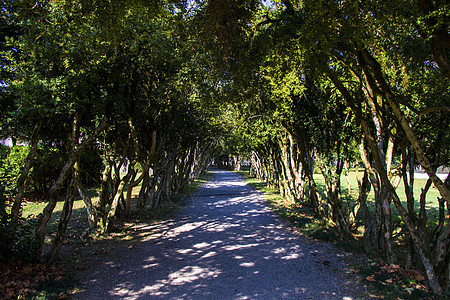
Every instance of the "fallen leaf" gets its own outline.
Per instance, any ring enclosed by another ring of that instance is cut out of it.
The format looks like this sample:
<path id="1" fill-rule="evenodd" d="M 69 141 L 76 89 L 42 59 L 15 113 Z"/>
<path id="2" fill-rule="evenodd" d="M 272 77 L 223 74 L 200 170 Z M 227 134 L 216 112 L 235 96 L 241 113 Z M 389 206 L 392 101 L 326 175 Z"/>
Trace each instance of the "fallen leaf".
<path id="1" fill-rule="evenodd" d="M 418 284 L 414 287 L 418 290 L 424 290 L 427 288 L 422 284 Z"/>
<path id="2" fill-rule="evenodd" d="M 415 274 L 414 279 L 418 281 L 425 281 L 425 277 L 423 275 L 419 274 Z"/>
<path id="3" fill-rule="evenodd" d="M 133 245 L 131 245 L 127 248 L 130 249 L 135 249 L 135 246 Z"/>
<path id="4" fill-rule="evenodd" d="M 20 295 L 27 296 L 30 291 L 30 289 L 26 288 L 21 290 L 17 293 Z"/>
<path id="5" fill-rule="evenodd" d="M 400 270 L 400 266 L 395 264 L 391 264 L 389 267 L 389 271 L 387 272 L 391 273 L 395 272 L 399 270 Z"/>
<path id="6" fill-rule="evenodd" d="M 392 284 L 394 282 L 392 278 L 388 278 L 390 279 L 386 279 L 385 282 Z"/>
<path id="7" fill-rule="evenodd" d="M 367 276 L 366 279 L 367 281 L 374 282 L 376 281 L 374 277 L 376 275 L 370 275 L 372 276 Z"/>

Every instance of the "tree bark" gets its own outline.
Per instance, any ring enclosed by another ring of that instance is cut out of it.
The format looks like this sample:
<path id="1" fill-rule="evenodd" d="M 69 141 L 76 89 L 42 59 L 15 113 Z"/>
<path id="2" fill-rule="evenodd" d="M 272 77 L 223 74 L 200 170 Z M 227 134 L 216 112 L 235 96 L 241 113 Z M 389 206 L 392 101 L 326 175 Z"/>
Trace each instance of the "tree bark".
<path id="1" fill-rule="evenodd" d="M 96 216 L 97 214 L 97 221 L 95 225 L 95 230 L 99 233 L 103 233 L 106 229 L 106 205 L 107 205 L 110 192 L 109 191 L 110 180 L 112 169 L 112 161 L 105 160 L 105 164 L 104 169 L 102 173 L 102 178 L 100 184 L 100 190 L 98 200 L 93 202 L 93 209 Z"/>
<path id="2" fill-rule="evenodd" d="M 57 203 L 58 197 L 58 193 L 65 182 L 71 171 L 75 162 L 89 144 L 93 142 L 100 132 L 104 130 L 108 126 L 106 117 L 102 123 L 98 126 L 93 134 L 87 139 L 82 142 L 77 148 L 73 150 L 65 164 L 60 172 L 59 176 L 54 185 L 50 188 L 49 195 L 49 201 L 47 205 L 39 216 L 38 225 L 36 229 L 36 236 L 39 242 L 39 245 L 34 255 L 34 259 L 39 262 L 41 257 L 45 236 L 45 230 L 48 222 Z M 78 121 L 74 117 L 74 132 Z"/>
<path id="3" fill-rule="evenodd" d="M 150 182 L 149 177 L 150 177 L 149 173 L 150 169 L 148 172 L 144 174 L 144 179 L 143 177 L 141 188 L 139 192 L 137 208 L 140 210 L 144 209 L 147 203 L 147 198 L 149 187 Z"/>
<path id="4" fill-rule="evenodd" d="M 361 60 L 364 72 L 367 77 L 372 77 L 372 72 L 374 78 L 372 82 L 378 86 L 371 89 L 376 89 L 388 102 L 388 103 L 401 126 L 413 148 L 417 159 L 435 185 L 443 199 L 450 204 L 450 191 L 442 181 L 436 174 L 434 169 L 430 162 L 426 156 L 424 151 L 413 130 L 410 126 L 404 115 L 389 86 L 385 80 L 379 62 L 374 59 L 367 50 L 361 50 Z"/>
<path id="5" fill-rule="evenodd" d="M 58 226 L 57 232 L 55 238 L 54 238 L 52 247 L 49 253 L 45 255 L 45 260 L 47 264 L 52 264 L 57 258 L 59 254 L 62 247 L 67 229 L 68 223 L 70 220 L 72 214 L 72 210 L 76 191 L 75 183 L 75 179 L 72 179 L 68 189 L 66 197 Z"/>
<path id="6" fill-rule="evenodd" d="M 110 232 L 112 229 L 113 221 L 116 216 L 117 208 L 119 204 L 120 199 L 123 197 L 123 191 L 125 187 L 125 186 L 133 174 L 134 172 L 134 166 L 135 162 L 130 162 L 128 167 L 128 171 L 126 175 L 121 179 L 115 192 L 115 194 L 108 213 L 106 217 L 106 220 L 103 234 L 104 233 Z"/>
<path id="7" fill-rule="evenodd" d="M 80 178 L 80 167 L 79 160 L 75 162 L 74 167 L 74 177 L 75 185 L 79 194 L 83 201 L 85 203 L 87 216 L 90 229 L 94 229 L 96 226 L 98 217 L 93 207 L 92 201 L 88 194 L 86 192 Z"/>
<path id="8" fill-rule="evenodd" d="M 29 172 L 32 166 L 32 163 L 36 154 L 38 144 L 40 135 L 40 130 L 44 121 L 41 119 L 36 122 L 36 123 L 32 133 L 31 142 L 31 147 L 26 159 L 22 170 L 17 182 L 17 193 L 11 211 L 11 219 L 16 221 L 20 214 L 21 204 L 22 204 L 25 192 L 25 182 L 28 177 Z"/>
<path id="9" fill-rule="evenodd" d="M 129 215 L 130 215 L 131 211 L 131 204 L 132 192 L 133 188 L 139 184 L 144 178 L 146 173 L 148 173 L 150 166 L 150 161 L 148 157 L 143 167 L 143 170 L 139 177 L 135 180 L 129 183 L 127 188 L 126 201 L 126 214 Z"/>
<path id="10" fill-rule="evenodd" d="M 374 154 L 374 159 L 381 178 L 385 185 L 388 192 L 391 196 L 396 207 L 402 219 L 406 225 L 413 240 L 425 269 L 430 285 L 432 288 L 434 293 L 438 295 L 443 295 L 443 290 L 440 284 L 431 259 L 431 254 L 429 249 L 416 230 L 414 224 L 408 215 L 407 211 L 403 207 L 400 199 L 396 193 L 395 189 L 391 184 L 387 175 L 386 169 L 380 159 L 377 145 L 375 140 L 372 136 L 367 122 L 358 108 L 353 97 L 338 78 L 334 70 L 327 68 L 326 71 L 328 76 L 335 86 L 340 92 L 360 122 L 362 128 L 366 139 L 370 147 Z M 415 146 L 413 146 L 418 158 L 419 156 Z M 433 174 L 435 178 L 436 175 L 432 170 L 429 174 Z M 429 170 L 429 165 L 427 167 Z"/>

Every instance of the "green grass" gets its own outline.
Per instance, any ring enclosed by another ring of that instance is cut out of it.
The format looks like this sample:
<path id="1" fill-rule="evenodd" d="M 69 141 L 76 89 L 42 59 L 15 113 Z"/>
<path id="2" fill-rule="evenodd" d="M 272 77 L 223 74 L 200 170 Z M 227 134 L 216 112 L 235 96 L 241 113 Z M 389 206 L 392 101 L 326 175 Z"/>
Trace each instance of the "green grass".
<path id="1" fill-rule="evenodd" d="M 88 220 L 85 203 L 80 199 L 76 199 L 74 202 L 71 219 L 67 232 L 72 235 L 79 236 L 88 228 Z M 45 241 L 48 245 L 56 232 L 63 207 L 65 201 L 58 201 L 53 212 L 51 217 L 47 225 L 46 231 L 47 233 Z M 23 217 L 33 218 L 38 216 L 43 210 L 47 204 L 47 202 L 27 202 L 22 206 L 23 210 L 22 213 Z"/>
<path id="2" fill-rule="evenodd" d="M 167 214 L 183 205 L 183 202 L 186 197 L 194 193 L 201 185 L 209 180 L 214 174 L 210 172 L 206 172 L 185 188 L 177 195 L 175 195 L 168 201 L 163 203 L 162 207 L 160 209 L 151 212 L 147 211 L 145 212 L 150 218 L 163 219 Z M 67 231 L 72 234 L 78 235 L 87 229 L 88 220 L 87 217 L 86 207 L 83 201 L 78 196 L 74 202 L 71 220 L 71 223 Z M 47 204 L 47 202 L 33 202 L 25 202 L 22 207 L 23 209 L 22 213 L 23 217 L 37 217 L 43 210 Z M 60 216 L 64 205 L 64 201 L 58 201 L 53 212 L 50 220 L 47 226 L 47 232 L 51 233 L 56 232 Z M 92 201 L 97 200 L 98 194 L 96 188 L 91 188 L 86 192 L 92 197 Z M 132 201 L 135 201 L 141 186 L 140 184 L 133 189 L 133 197 Z M 51 234 L 46 239 L 46 243 L 50 242 Z M 124 192 L 124 197 L 126 194 L 126 189 Z"/>
<path id="3" fill-rule="evenodd" d="M 47 204 L 46 202 L 27 202 L 21 207 L 23 207 L 23 211 L 22 213 L 23 217 L 28 217 L 37 216 L 42 212 L 44 208 Z M 83 201 L 80 199 L 74 201 L 73 211 L 74 210 L 81 209 L 85 209 L 85 205 Z M 57 214 L 61 212 L 64 204 L 64 201 L 58 201 L 56 206 L 53 212 L 55 214 Z"/>
<path id="4" fill-rule="evenodd" d="M 275 211 L 279 213 L 281 217 L 292 223 L 297 227 L 302 229 L 303 232 L 315 238 L 339 241 L 341 240 L 340 235 L 332 230 L 324 221 L 316 220 L 312 218 L 312 211 L 308 208 L 298 203 L 289 203 L 279 195 L 278 190 L 268 188 L 265 182 L 261 182 L 254 178 L 248 177 L 248 167 L 237 173 L 243 176 L 248 184 L 265 193 L 267 199 Z M 343 194 L 349 194 L 354 201 L 358 196 L 358 190 L 357 177 L 362 178 L 363 172 L 350 171 L 348 175 L 348 181 L 346 176 L 342 175 L 341 180 L 341 187 Z M 428 215 L 428 221 L 430 225 L 437 223 L 439 203 L 438 201 L 439 193 L 436 188 L 431 187 L 427 193 L 426 202 L 426 207 Z M 414 185 L 415 209 L 418 213 L 419 207 L 418 201 L 422 188 L 426 185 L 427 179 L 415 179 Z M 324 177 L 319 173 L 315 173 L 314 179 L 323 197 L 325 198 L 324 190 L 325 186 Z M 406 206 L 406 196 L 402 180 L 397 188 L 397 192 L 405 208 Z M 391 204 L 394 224 L 401 225 L 401 220 L 399 214 L 393 204 Z M 374 197 L 372 189 L 368 197 L 369 207 L 374 201 Z M 361 221 L 361 215 L 358 219 Z"/>
<path id="5" fill-rule="evenodd" d="M 348 193 L 349 187 L 348 182 L 349 180 L 350 184 L 350 193 L 355 199 L 358 195 L 358 189 L 357 178 L 362 179 L 363 171 L 351 170 L 348 174 L 348 180 L 345 175 L 341 175 L 341 188 L 344 193 Z M 437 199 L 440 195 L 437 189 L 433 185 L 429 190 L 427 194 L 426 208 L 430 210 L 437 210 L 439 207 L 439 203 Z M 428 179 L 415 179 L 414 181 L 413 194 L 416 200 L 419 199 L 422 189 L 425 185 Z M 403 180 L 402 179 L 399 185 L 396 190 L 402 202 L 406 207 L 406 195 L 404 187 Z M 325 187 L 324 179 L 321 173 L 314 173 L 314 179 L 319 188 L 322 189 Z M 369 200 L 373 200 L 374 198 L 372 189 L 369 195 Z M 416 201 L 416 208 L 418 205 Z"/>

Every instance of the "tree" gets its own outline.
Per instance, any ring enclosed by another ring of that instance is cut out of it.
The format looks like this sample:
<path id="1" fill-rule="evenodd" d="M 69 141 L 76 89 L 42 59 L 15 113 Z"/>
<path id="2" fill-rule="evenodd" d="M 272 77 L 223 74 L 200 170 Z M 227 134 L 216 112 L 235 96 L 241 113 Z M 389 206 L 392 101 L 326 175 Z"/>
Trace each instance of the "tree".
<path id="1" fill-rule="evenodd" d="M 343 101 L 359 124 L 368 147 L 361 149 L 368 151 L 366 169 L 373 186 L 379 186 L 380 200 L 383 208 L 375 218 L 378 222 L 379 232 L 385 232 L 383 243 L 389 261 L 395 261 L 391 238 L 390 203 L 392 199 L 408 230 L 427 273 L 430 284 L 437 295 L 443 293 L 441 285 L 447 281 L 445 273 L 436 274 L 436 270 L 448 270 L 448 264 L 435 261 L 430 255 L 431 247 L 436 247 L 434 243 L 429 244 L 420 240 L 419 233 L 414 222 L 415 214 L 401 205 L 396 187 L 399 177 L 393 177 L 391 164 L 395 155 L 400 156 L 404 166 L 397 169 L 402 178 L 406 178 L 408 170 L 413 170 L 417 161 L 426 171 L 443 198 L 448 202 L 448 187 L 436 176 L 432 161 L 436 156 L 426 152 L 424 144 L 446 146 L 439 142 L 444 135 L 433 141 L 420 135 L 420 121 L 425 119 L 414 112 L 425 111 L 446 111 L 445 105 L 436 107 L 434 101 L 426 100 L 425 94 L 411 88 L 411 81 L 442 94 L 446 94 L 448 86 L 434 65 L 429 63 L 432 51 L 446 49 L 443 43 L 438 46 L 432 44 L 441 39 L 436 36 L 446 26 L 436 20 L 443 20 L 444 8 L 436 6 L 426 10 L 425 18 L 435 25 L 434 29 L 428 28 L 434 42 L 423 46 L 423 37 L 418 34 L 415 17 L 420 15 L 416 9 L 414 17 L 408 17 L 409 8 L 406 3 L 394 4 L 387 2 L 368 3 L 329 1 L 305 1 L 299 2 L 283 1 L 260 7 L 259 13 L 249 10 L 254 18 L 235 32 L 242 36 L 234 39 L 245 45 L 248 52 L 256 56 L 255 61 L 262 65 L 282 61 L 280 65 L 295 72 L 294 78 L 298 78 L 297 85 L 304 86 L 302 79 L 309 75 L 313 84 L 319 86 L 326 80 Z M 249 19 L 248 14 L 236 9 L 236 18 Z M 445 74 L 445 58 L 439 61 Z M 444 242 L 439 248 L 441 253 L 446 253 Z M 247 64 L 242 70 L 256 70 Z M 409 192 L 409 208 L 414 201 Z M 249 29 L 248 23 L 253 24 L 254 32 Z M 288 104 L 284 111 L 291 111 Z M 434 8 L 437 18 L 432 17 Z M 415 160 L 410 159 L 412 150 Z M 295 89 L 290 85 L 280 85 Z M 236 54 L 235 61 L 241 57 Z M 274 169 L 280 170 L 275 163 Z M 411 77 L 412 73 L 419 76 Z"/>

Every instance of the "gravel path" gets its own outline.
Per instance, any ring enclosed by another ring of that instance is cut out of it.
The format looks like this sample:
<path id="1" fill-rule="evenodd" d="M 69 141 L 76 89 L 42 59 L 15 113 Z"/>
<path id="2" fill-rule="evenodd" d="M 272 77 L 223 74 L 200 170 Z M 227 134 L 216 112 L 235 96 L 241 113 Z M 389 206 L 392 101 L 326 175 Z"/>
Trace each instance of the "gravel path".
<path id="1" fill-rule="evenodd" d="M 103 263 L 87 270 L 88 275 L 84 278 L 87 290 L 77 295 L 75 299 L 283 299 L 358 299 L 363 297 L 365 289 L 344 263 L 344 257 L 350 254 L 337 250 L 325 243 L 315 242 L 296 234 L 276 218 L 267 207 L 261 194 L 245 184 L 239 176 L 231 172 L 219 170 L 215 170 L 213 179 L 200 188 L 187 205 L 173 220 L 153 225 L 144 224 L 136 230 L 151 231 L 151 235 L 130 249 L 126 248 L 119 254 L 109 255 Z"/>

